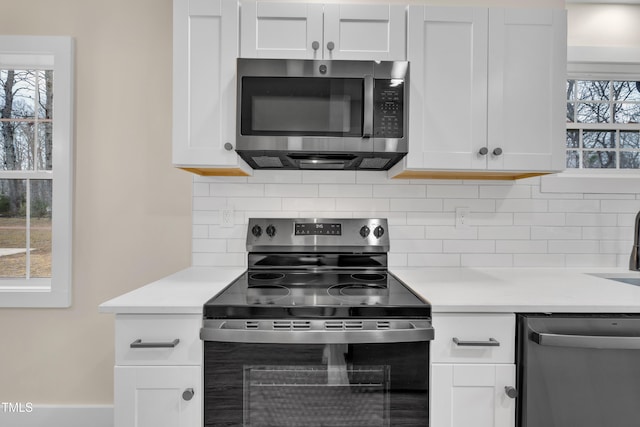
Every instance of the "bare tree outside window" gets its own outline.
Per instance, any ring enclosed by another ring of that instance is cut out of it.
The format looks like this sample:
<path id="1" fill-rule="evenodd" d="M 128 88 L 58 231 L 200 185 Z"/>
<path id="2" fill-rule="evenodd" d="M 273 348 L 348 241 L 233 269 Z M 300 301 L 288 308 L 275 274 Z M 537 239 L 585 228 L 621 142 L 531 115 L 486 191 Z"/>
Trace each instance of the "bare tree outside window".
<path id="1" fill-rule="evenodd" d="M 51 277 L 51 253 L 52 181 L 50 172 L 53 168 L 52 156 L 53 150 L 52 126 L 53 112 L 53 72 L 49 70 L 34 70 L 0 69 L 0 170 L 7 172 L 0 181 L 0 278 L 10 278 Z"/>
<path id="2" fill-rule="evenodd" d="M 568 80 L 566 88 L 567 100 L 567 132 L 566 136 L 567 168 L 600 169 L 640 169 L 640 81 L 590 80 Z"/>

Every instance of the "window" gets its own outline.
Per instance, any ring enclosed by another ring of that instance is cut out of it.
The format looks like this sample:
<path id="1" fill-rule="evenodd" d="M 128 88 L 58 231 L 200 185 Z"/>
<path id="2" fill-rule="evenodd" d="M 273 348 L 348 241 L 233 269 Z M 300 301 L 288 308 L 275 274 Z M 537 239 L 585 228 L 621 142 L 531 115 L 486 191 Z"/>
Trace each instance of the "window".
<path id="1" fill-rule="evenodd" d="M 571 80 L 567 80 L 567 168 L 602 169 L 640 169 L 640 81 L 618 80 Z"/>
<path id="2" fill-rule="evenodd" d="M 71 278 L 72 152 L 72 39 L 65 37 L 0 36 L 0 307 L 66 307 L 70 305 Z"/>

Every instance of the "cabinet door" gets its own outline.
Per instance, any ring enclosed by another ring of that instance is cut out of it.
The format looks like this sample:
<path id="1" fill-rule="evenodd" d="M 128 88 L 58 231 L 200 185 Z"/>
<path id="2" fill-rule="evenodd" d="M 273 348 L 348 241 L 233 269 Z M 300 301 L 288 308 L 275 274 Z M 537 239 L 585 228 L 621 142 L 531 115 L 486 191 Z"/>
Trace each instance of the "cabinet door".
<path id="1" fill-rule="evenodd" d="M 479 8 L 455 8 L 420 6 L 410 6 L 408 21 L 408 46 L 407 55 L 410 62 L 410 116 L 408 168 L 449 169 L 486 169 L 486 156 L 478 154 L 480 149 L 486 146 L 487 124 L 487 52 L 488 10 Z"/>
<path id="2" fill-rule="evenodd" d="M 200 366 L 184 366 L 140 367 L 116 366 L 114 374 L 115 386 L 114 411 L 114 427 L 190 427 L 202 425 L 202 372 Z M 189 389 L 193 390 L 193 396 L 183 395 Z"/>
<path id="3" fill-rule="evenodd" d="M 322 59 L 323 31 L 323 9 L 322 4 L 257 2 L 254 0 L 242 1 L 241 16 L 242 27 L 241 40 L 241 56 L 247 58 L 274 58 L 297 59 Z"/>
<path id="4" fill-rule="evenodd" d="M 564 169 L 565 121 L 566 54 L 566 11 L 543 9 L 532 10 L 512 9 L 490 9 L 489 22 L 489 129 L 488 145 L 490 154 L 496 148 L 502 148 L 502 155 L 488 157 L 488 169 L 547 171 Z"/>
<path id="5" fill-rule="evenodd" d="M 324 8 L 324 59 L 377 60 L 406 60 L 406 28 L 405 19 L 406 7 L 402 5 L 393 5 L 379 4 L 363 5 L 327 4 Z"/>
<path id="6" fill-rule="evenodd" d="M 234 167 L 250 171 L 249 167 L 240 160 L 233 149 L 224 149 L 227 143 L 235 145 L 235 100 L 236 96 L 235 65 L 238 49 L 238 5 L 236 0 L 174 0 L 173 93 L 173 163 L 177 166 L 186 168 L 203 167 Z"/>
<path id="7" fill-rule="evenodd" d="M 509 398 L 504 390 L 506 386 L 515 386 L 515 365 L 511 364 L 500 365 L 488 364 L 432 364 L 431 373 L 432 386 L 430 396 L 431 427 L 513 427 L 515 423 L 515 399 Z"/>

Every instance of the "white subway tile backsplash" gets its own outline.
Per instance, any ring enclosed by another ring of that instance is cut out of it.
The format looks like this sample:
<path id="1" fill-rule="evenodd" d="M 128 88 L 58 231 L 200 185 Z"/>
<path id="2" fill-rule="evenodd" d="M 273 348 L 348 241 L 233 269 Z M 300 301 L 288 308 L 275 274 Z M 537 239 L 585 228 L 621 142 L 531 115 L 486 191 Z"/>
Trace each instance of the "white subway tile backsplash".
<path id="1" fill-rule="evenodd" d="M 417 254 L 408 254 L 407 267 L 459 267 L 461 264 L 461 258 L 459 254 L 426 254 L 421 253 Z"/>
<path id="2" fill-rule="evenodd" d="M 390 199 L 390 210 L 393 211 L 420 212 L 440 212 L 443 208 L 443 204 L 442 200 L 436 199 L 403 199 Z"/>
<path id="3" fill-rule="evenodd" d="M 514 225 L 527 225 L 550 226 L 562 226 L 566 224 L 570 225 L 574 225 L 567 222 L 564 213 L 532 213 L 529 212 L 525 213 L 514 213 Z"/>
<path id="4" fill-rule="evenodd" d="M 591 254 L 600 252 L 600 246 L 598 240 L 554 240 L 548 242 L 549 253 L 554 254 L 554 253 L 569 254 Z"/>
<path id="5" fill-rule="evenodd" d="M 478 231 L 478 239 L 502 239 L 504 240 L 509 239 L 522 240 L 530 238 L 530 227 L 524 226 L 487 226 L 483 227 L 480 227 Z"/>
<path id="6" fill-rule="evenodd" d="M 336 201 L 332 198 L 318 198 L 303 197 L 299 198 L 286 198 L 282 199 L 282 210 L 306 212 L 304 216 L 308 216 L 308 212 L 321 211 L 335 211 Z"/>
<path id="7" fill-rule="evenodd" d="M 283 183 L 276 184 L 265 184 L 264 192 L 266 197 L 318 197 L 318 186 L 316 185 L 293 184 Z"/>
<path id="8" fill-rule="evenodd" d="M 386 212 L 390 210 L 390 203 L 389 199 L 379 199 L 373 198 L 369 199 L 365 198 L 336 198 L 336 203 L 335 207 L 337 211 L 354 211 L 369 212 L 369 216 L 374 215 L 376 217 L 378 212 Z"/>
<path id="9" fill-rule="evenodd" d="M 480 185 L 479 190 L 479 197 L 482 198 L 507 199 L 531 199 L 531 186 L 505 185 Z"/>
<path id="10" fill-rule="evenodd" d="M 478 186 L 472 185 L 427 185 L 427 196 L 431 198 L 449 198 L 478 199 Z"/>
<path id="11" fill-rule="evenodd" d="M 601 212 L 622 213 L 635 213 L 640 211 L 640 200 L 604 200 L 600 202 L 601 204 Z"/>
<path id="12" fill-rule="evenodd" d="M 371 198 L 373 195 L 373 189 L 372 185 L 328 184 L 319 184 L 319 197 L 335 197 L 337 196 L 341 198 Z"/>
<path id="13" fill-rule="evenodd" d="M 443 253 L 495 253 L 495 241 L 491 240 L 443 240 Z"/>
<path id="14" fill-rule="evenodd" d="M 375 217 L 387 218 L 390 224 L 391 248 L 388 262 L 391 267 L 622 267 L 627 267 L 631 246 L 635 216 L 640 208 L 640 193 L 615 194 L 597 193 L 546 193 L 541 191 L 541 178 L 533 178 L 514 182 L 465 180 L 389 180 L 386 172 L 370 171 L 279 171 L 261 170 L 248 177 L 193 177 L 192 265 L 211 266 L 246 266 L 246 224 L 251 217 L 322 217 L 326 218 Z M 468 208 L 470 213 L 466 227 L 456 227 L 455 208 Z M 220 213 L 223 208 L 233 208 L 235 225 L 222 228 Z M 548 189 L 554 180 L 545 183 Z"/>
<path id="15" fill-rule="evenodd" d="M 581 227 L 574 227 L 566 226 L 562 227 L 558 226 L 533 226 L 531 229 L 531 239 L 536 240 L 578 240 L 582 238 L 582 231 Z"/>
<path id="16" fill-rule="evenodd" d="M 324 183 L 334 183 L 338 184 L 342 183 L 347 184 L 356 184 L 356 171 L 306 171 L 302 171 L 302 182 L 306 184 L 317 183 L 315 184 Z"/>
<path id="17" fill-rule="evenodd" d="M 496 212 L 496 200 L 490 199 L 443 199 L 443 210 L 446 212 L 456 211 L 455 210 L 460 207 L 466 207 L 470 209 L 470 212 Z"/>
<path id="18" fill-rule="evenodd" d="M 529 254 L 514 254 L 513 257 L 514 267 L 536 267 L 559 268 L 565 266 L 565 256 L 557 254 L 546 254 L 533 253 Z"/>
<path id="19" fill-rule="evenodd" d="M 513 267 L 513 255 L 509 254 L 462 254 L 461 259 L 461 266 L 466 267 Z"/>
<path id="20" fill-rule="evenodd" d="M 373 187 L 373 196 L 380 198 L 420 198 L 424 199 L 426 196 L 426 186 L 422 185 L 377 185 Z"/>
<path id="21" fill-rule="evenodd" d="M 496 240 L 496 253 L 530 254 L 546 254 L 548 251 L 548 242 L 545 240 Z"/>

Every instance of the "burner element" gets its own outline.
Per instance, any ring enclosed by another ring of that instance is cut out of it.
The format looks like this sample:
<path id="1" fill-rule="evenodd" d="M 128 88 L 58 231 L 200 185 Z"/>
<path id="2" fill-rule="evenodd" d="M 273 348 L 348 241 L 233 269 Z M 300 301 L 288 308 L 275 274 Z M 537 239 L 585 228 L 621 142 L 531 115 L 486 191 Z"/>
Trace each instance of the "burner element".
<path id="1" fill-rule="evenodd" d="M 352 279 L 367 281 L 371 281 L 375 282 L 385 280 L 387 276 L 385 274 L 375 273 L 356 273 L 351 275 Z"/>
<path id="2" fill-rule="evenodd" d="M 246 298 L 248 304 L 274 304 L 278 300 L 289 295 L 291 290 L 283 286 L 275 285 L 262 285 L 255 287 L 247 287 Z"/>
<path id="3" fill-rule="evenodd" d="M 328 293 L 333 297 L 352 304 L 361 305 L 371 305 L 384 304 L 388 299 L 389 293 L 387 285 L 366 283 L 344 283 L 346 284 L 335 285 L 328 289 Z"/>
<path id="4" fill-rule="evenodd" d="M 253 280 L 258 280 L 262 281 L 275 280 L 281 279 L 285 277 L 284 273 L 262 272 L 260 273 L 255 273 L 251 274 L 249 278 Z"/>

